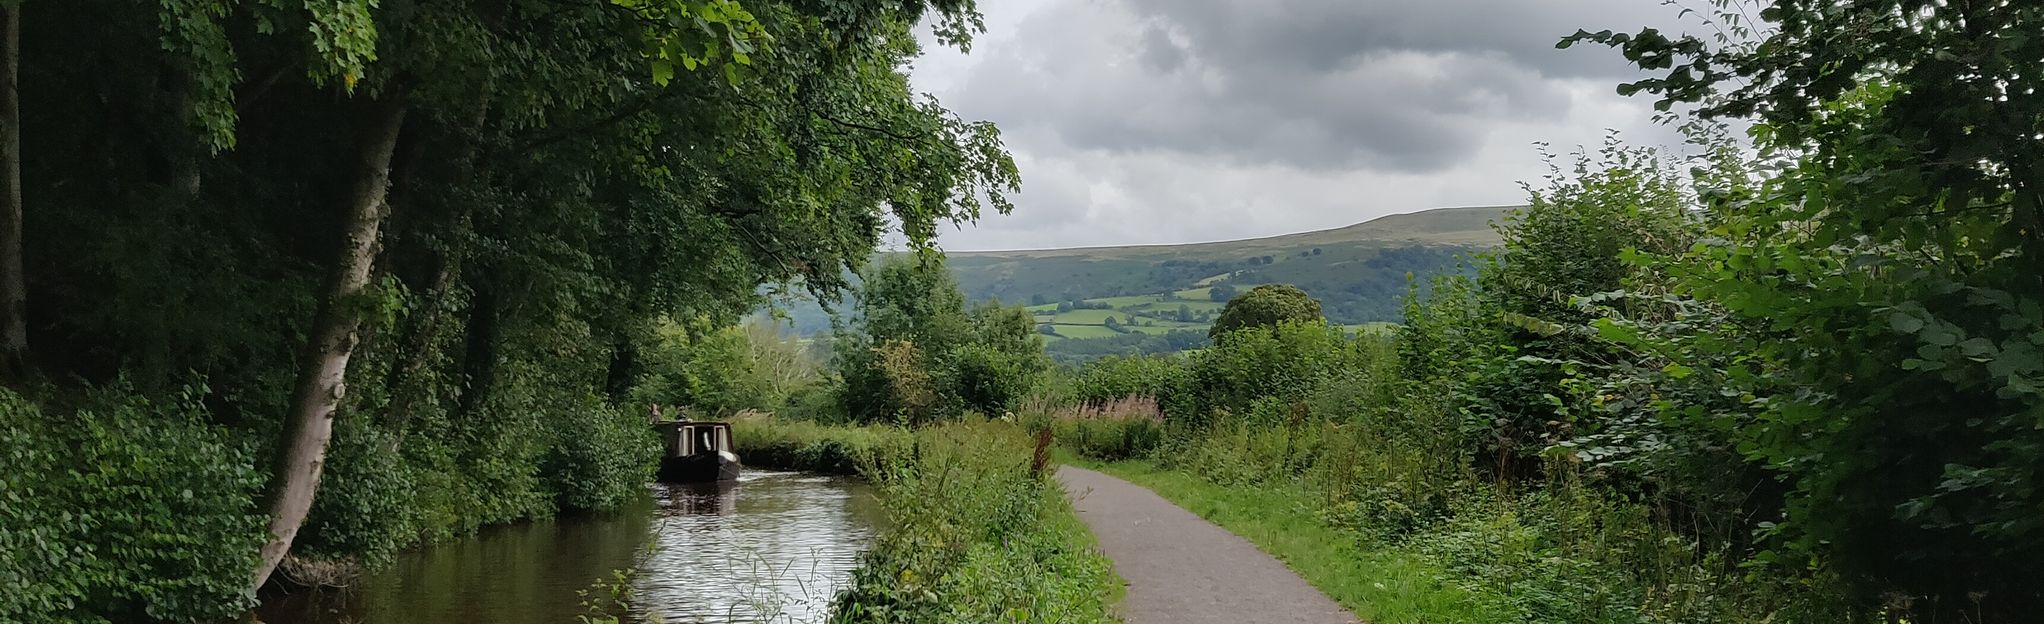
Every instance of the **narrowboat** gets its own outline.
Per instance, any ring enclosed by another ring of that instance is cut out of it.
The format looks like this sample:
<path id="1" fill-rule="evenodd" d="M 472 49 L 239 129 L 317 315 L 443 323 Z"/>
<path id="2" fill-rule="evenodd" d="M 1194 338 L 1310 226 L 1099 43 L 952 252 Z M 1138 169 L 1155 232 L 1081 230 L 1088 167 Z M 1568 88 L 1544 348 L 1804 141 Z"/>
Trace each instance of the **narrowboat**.
<path id="1" fill-rule="evenodd" d="M 654 424 L 662 436 L 664 452 L 656 479 L 664 483 L 705 483 L 737 480 L 742 468 L 739 458 L 732 452 L 732 441 L 729 423 L 719 422 L 677 421 Z"/>

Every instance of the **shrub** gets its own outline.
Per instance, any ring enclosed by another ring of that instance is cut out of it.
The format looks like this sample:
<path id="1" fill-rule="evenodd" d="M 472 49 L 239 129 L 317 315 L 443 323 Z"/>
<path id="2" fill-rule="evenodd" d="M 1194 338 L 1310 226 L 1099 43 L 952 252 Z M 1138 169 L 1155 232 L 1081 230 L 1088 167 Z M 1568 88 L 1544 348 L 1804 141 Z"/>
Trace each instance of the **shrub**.
<path id="1" fill-rule="evenodd" d="M 1113 622 L 1109 601 L 1115 581 L 1108 561 L 1091 546 L 1089 535 L 1054 482 L 1034 476 L 1030 468 L 1030 439 L 1018 428 L 1000 423 L 951 424 L 917 433 L 912 453 L 891 455 L 867 472 L 889 513 L 887 526 L 846 589 L 834 603 L 832 622 Z"/>
<path id="2" fill-rule="evenodd" d="M 1088 457 L 1109 461 L 1145 456 L 1158 446 L 1164 435 L 1162 414 L 1155 400 L 1146 396 L 1132 395 L 1104 403 L 1072 406 L 1054 416 L 1055 437 L 1073 451 Z"/>
<path id="3" fill-rule="evenodd" d="M 663 323 L 656 329 L 654 339 L 640 349 L 645 370 L 630 393 L 633 404 L 685 405 L 710 417 L 742 410 L 767 408 L 776 400 L 773 385 L 763 369 L 752 333 L 738 327 L 714 327 L 708 319 L 699 317 L 684 323 Z"/>
<path id="4" fill-rule="evenodd" d="M 540 471 L 560 508 L 572 510 L 609 509 L 640 497 L 657 468 L 661 450 L 657 435 L 643 420 L 629 413 L 603 404 L 600 399 L 590 396 L 563 406 L 564 412 L 552 416 L 562 424 L 556 430 L 558 436 L 540 464 Z"/>
<path id="5" fill-rule="evenodd" d="M 889 457 L 907 452 L 912 445 L 912 435 L 908 430 L 885 426 L 846 426 L 771 417 L 748 417 L 732 422 L 734 451 L 748 465 L 848 475 L 859 474 Z"/>
<path id="6" fill-rule="evenodd" d="M 1151 397 L 1162 403 L 1166 403 L 1184 394 L 1190 373 L 1181 359 L 1165 356 L 1109 356 L 1083 366 L 1074 382 L 1076 397 L 1089 404 L 1101 404 L 1135 396 Z"/>
<path id="7" fill-rule="evenodd" d="M 1223 334 L 1249 328 L 1276 328 L 1281 323 L 1323 321 L 1320 303 L 1295 286 L 1287 284 L 1267 284 L 1258 286 L 1227 301 L 1209 331 L 1209 336 L 1217 338 Z"/>
<path id="8" fill-rule="evenodd" d="M 207 423 L 191 389 L 177 402 L 155 403 L 131 395 L 124 387 L 98 391 L 86 407 L 70 414 L 45 413 L 14 392 L 0 389 L 0 488 L 0 587 L 0 622 L 214 621 L 232 618 L 255 604 L 247 586 L 260 547 L 267 536 L 265 517 L 255 507 L 264 481 L 249 450 Z"/>
<path id="9" fill-rule="evenodd" d="M 1206 422 L 1217 409 L 1242 414 L 1257 400 L 1271 398 L 1289 401 L 1301 399 L 1324 379 L 1340 371 L 1354 369 L 1362 364 L 1357 345 L 1347 338 L 1341 328 L 1317 322 L 1285 322 L 1272 331 L 1244 331 L 1222 334 L 1213 347 L 1195 355 L 1190 371 L 1191 387 L 1196 389 L 1194 399 L 1184 403 L 1184 410 L 1170 415 L 1193 425 Z M 1178 407 L 1180 403 L 1174 402 L 1166 407 Z"/>
<path id="10" fill-rule="evenodd" d="M 349 559 L 371 567 L 385 564 L 397 551 L 417 540 L 419 529 L 414 502 L 417 492 L 412 471 L 398 454 L 390 452 L 391 439 L 358 418 L 338 418 L 335 423 L 334 436 L 329 446 L 327 462 L 313 506 L 292 547 L 292 557 L 326 560 Z"/>
<path id="11" fill-rule="evenodd" d="M 835 388 L 845 416 L 861 422 L 899 421 L 920 424 L 970 411 L 1001 415 L 1035 384 L 1049 364 L 1033 318 L 1025 309 L 990 303 L 966 310 L 962 294 L 939 260 L 890 260 L 882 263 L 866 282 L 859 298 L 859 316 L 851 327 L 840 326 L 833 343 L 832 367 L 843 382 Z"/>

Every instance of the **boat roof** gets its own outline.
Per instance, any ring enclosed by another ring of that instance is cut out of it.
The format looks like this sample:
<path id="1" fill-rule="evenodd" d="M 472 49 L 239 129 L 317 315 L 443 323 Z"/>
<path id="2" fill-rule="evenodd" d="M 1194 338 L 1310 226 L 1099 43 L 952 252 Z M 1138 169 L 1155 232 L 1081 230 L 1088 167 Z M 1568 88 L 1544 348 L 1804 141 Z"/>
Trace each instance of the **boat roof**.
<path id="1" fill-rule="evenodd" d="M 721 421 L 664 421 L 655 424 L 655 426 L 700 426 L 721 427 L 728 428 L 731 424 Z"/>

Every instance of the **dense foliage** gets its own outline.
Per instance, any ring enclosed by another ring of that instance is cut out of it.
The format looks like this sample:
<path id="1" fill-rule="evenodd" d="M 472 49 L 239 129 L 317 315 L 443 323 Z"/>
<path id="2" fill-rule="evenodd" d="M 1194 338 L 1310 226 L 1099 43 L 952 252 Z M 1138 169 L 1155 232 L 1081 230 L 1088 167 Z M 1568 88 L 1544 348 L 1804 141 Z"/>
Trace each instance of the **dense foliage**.
<path id="1" fill-rule="evenodd" d="M 643 347 L 641 354 L 643 373 L 631 393 L 633 405 L 678 406 L 703 419 L 721 418 L 744 410 L 772 410 L 799 400 L 820 381 L 821 366 L 812 346 L 784 333 L 780 324 L 757 318 L 739 326 L 713 327 L 705 317 L 684 324 L 668 323 L 658 329 L 658 340 Z"/>
<path id="2" fill-rule="evenodd" d="M 246 577 L 253 565 L 264 521 L 255 500 L 262 481 L 246 445 L 207 421 L 200 388 L 190 388 L 180 396 L 154 403 L 117 388 L 94 393 L 82 406 L 46 410 L 12 391 L 0 390 L 0 485 L 0 586 L 0 621 L 132 622 L 149 620 L 227 620 L 253 604 Z"/>
<path id="3" fill-rule="evenodd" d="M 1186 496 L 1233 497 L 1231 488 L 1251 488 L 1262 505 L 1318 505 L 1312 528 L 1287 526 L 1283 531 L 1325 532 L 1420 564 L 1395 572 L 1465 590 L 1442 607 L 1472 621 L 2023 621 L 2040 594 L 2014 579 L 2032 577 L 2031 447 L 2040 443 L 2025 382 L 2030 339 L 2043 337 L 2023 280 L 1996 283 L 1997 266 L 2022 259 L 2019 247 L 1985 247 L 1996 227 L 1939 243 L 1932 228 L 1921 246 L 1867 232 L 1823 234 L 1847 209 L 1807 205 L 1870 190 L 1832 182 L 1838 162 L 1763 143 L 1762 164 L 1710 126 L 1693 126 L 1700 154 L 1685 167 L 1615 141 L 1558 168 L 1500 228 L 1504 245 L 1467 276 L 1445 276 L 1408 302 L 1407 323 L 1391 341 L 1314 331 L 1311 323 L 1229 332 L 1182 364 L 1180 400 L 1161 406 L 1170 434 L 1137 454 L 1201 484 L 1151 475 Z M 1142 418 L 1086 418 L 1068 410 L 1057 421 L 1071 448 L 1103 460 L 1127 457 L 1132 450 L 1101 440 L 1142 439 Z M 1116 359 L 1082 369 L 1079 387 L 1146 394 L 1170 373 Z M 1408 612 L 1389 597 L 1372 594 L 1361 612 L 1393 621 L 1430 621 L 1443 611 Z M 1825 123 L 1854 123 L 1860 113 L 1843 106 Z"/>
<path id="4" fill-rule="evenodd" d="M 1766 26 L 1719 41 L 1661 35 L 1581 34 L 1574 38 L 1616 45 L 1655 76 L 1623 88 L 1660 95 L 1664 106 L 1692 102 L 1703 119 L 1752 117 L 1765 175 L 1722 176 L 1703 191 L 1709 206 L 1706 244 L 1688 254 L 1639 260 L 1672 276 L 1673 285 L 1639 293 L 1673 300 L 1656 315 L 1627 314 L 1606 325 L 1606 334 L 1655 355 L 1671 373 L 1653 385 L 1716 386 L 1719 396 L 1664 406 L 1683 424 L 1720 432 L 1745 463 L 1789 488 L 1761 536 L 1771 548 L 1762 557 L 1784 569 L 1819 568 L 1844 577 L 1856 601 L 1939 621 L 2016 621 L 2044 610 L 2044 596 L 2029 580 L 2044 575 L 2044 494 L 2036 485 L 2044 469 L 2044 433 L 2035 426 L 2044 409 L 2044 198 L 2044 89 L 2044 40 L 2026 35 L 2044 27 L 2044 7 L 2022 2 L 1935 3 L 1885 0 L 1848 3 L 1773 2 L 1761 14 Z M 1737 7 L 1721 7 L 1717 19 L 1724 23 Z"/>
<path id="5" fill-rule="evenodd" d="M 592 2 L 166 2 L 150 10 L 104 0 L 60 3 L 32 1 L 1 6 L 19 25 L 20 116 L 0 130 L 20 132 L 24 246 L 0 250 L 0 269 L 22 269 L 25 293 L 0 280 L 0 302 L 26 301 L 26 352 L 4 352 L 9 387 L 31 389 L 31 405 L 10 405 L 9 457 L 56 471 L 84 448 L 97 449 L 62 488 L 9 484 L 0 535 L 83 556 L 51 559 L 9 547 L 30 568 L 9 571 L 4 619 L 202 620 L 244 609 L 273 565 L 316 560 L 376 563 L 401 547 L 564 509 L 606 507 L 638 494 L 657 450 L 644 424 L 647 400 L 733 410 L 797 385 L 719 332 L 776 287 L 834 297 L 892 226 L 926 249 L 938 224 L 1008 209 L 1017 174 L 992 125 L 965 121 L 908 87 L 905 64 L 920 53 L 911 27 L 926 20 L 945 42 L 964 45 L 979 22 L 971 1 L 861 3 L 695 0 Z M 961 400 L 993 406 L 1006 394 L 1003 352 L 957 352 Z M 768 372 L 750 377 L 675 370 L 698 361 Z M 1012 336 L 1010 316 L 973 316 L 989 335 Z M 109 497 L 125 497 L 120 517 L 79 514 Z M 105 392 L 127 397 L 119 408 L 71 408 Z M 139 413 L 162 413 L 160 429 L 140 436 Z"/>
<path id="6" fill-rule="evenodd" d="M 881 426 L 849 427 L 761 418 L 741 421 L 733 428 L 740 454 L 766 465 L 862 475 L 874 484 L 889 515 L 884 529 L 845 591 L 834 598 L 831 623 L 964 622 L 1064 623 L 1117 621 L 1109 611 L 1118 581 L 1049 473 L 1033 462 L 1031 437 L 1015 426 L 993 422 L 956 422 L 915 430 Z"/>
<path id="7" fill-rule="evenodd" d="M 1229 299 L 1209 330 L 1210 337 L 1217 337 L 1223 334 L 1247 328 L 1274 328 L 1284 322 L 1315 321 L 1323 320 L 1320 303 L 1297 287 L 1286 284 L 1269 284 L 1255 287 L 1246 292 Z"/>
<path id="8" fill-rule="evenodd" d="M 865 279 L 859 292 L 857 314 L 833 336 L 832 369 L 839 375 L 835 389 L 842 416 L 854 421 L 923 424 L 969 411 L 1000 416 L 1035 385 L 1048 364 L 1034 321 L 1024 309 L 991 303 L 966 309 L 964 299 L 939 257 L 903 258 L 884 260 Z"/>

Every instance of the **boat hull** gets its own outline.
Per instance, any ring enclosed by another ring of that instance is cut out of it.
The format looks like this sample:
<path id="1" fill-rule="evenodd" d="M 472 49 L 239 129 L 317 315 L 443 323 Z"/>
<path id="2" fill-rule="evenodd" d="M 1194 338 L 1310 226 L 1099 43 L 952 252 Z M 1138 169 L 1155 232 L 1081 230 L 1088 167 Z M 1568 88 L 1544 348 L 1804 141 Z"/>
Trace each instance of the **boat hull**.
<path id="1" fill-rule="evenodd" d="M 701 483 L 737 480 L 742 470 L 742 465 L 736 460 L 721 453 L 703 453 L 684 457 L 669 457 L 663 459 L 656 477 L 660 483 Z"/>

